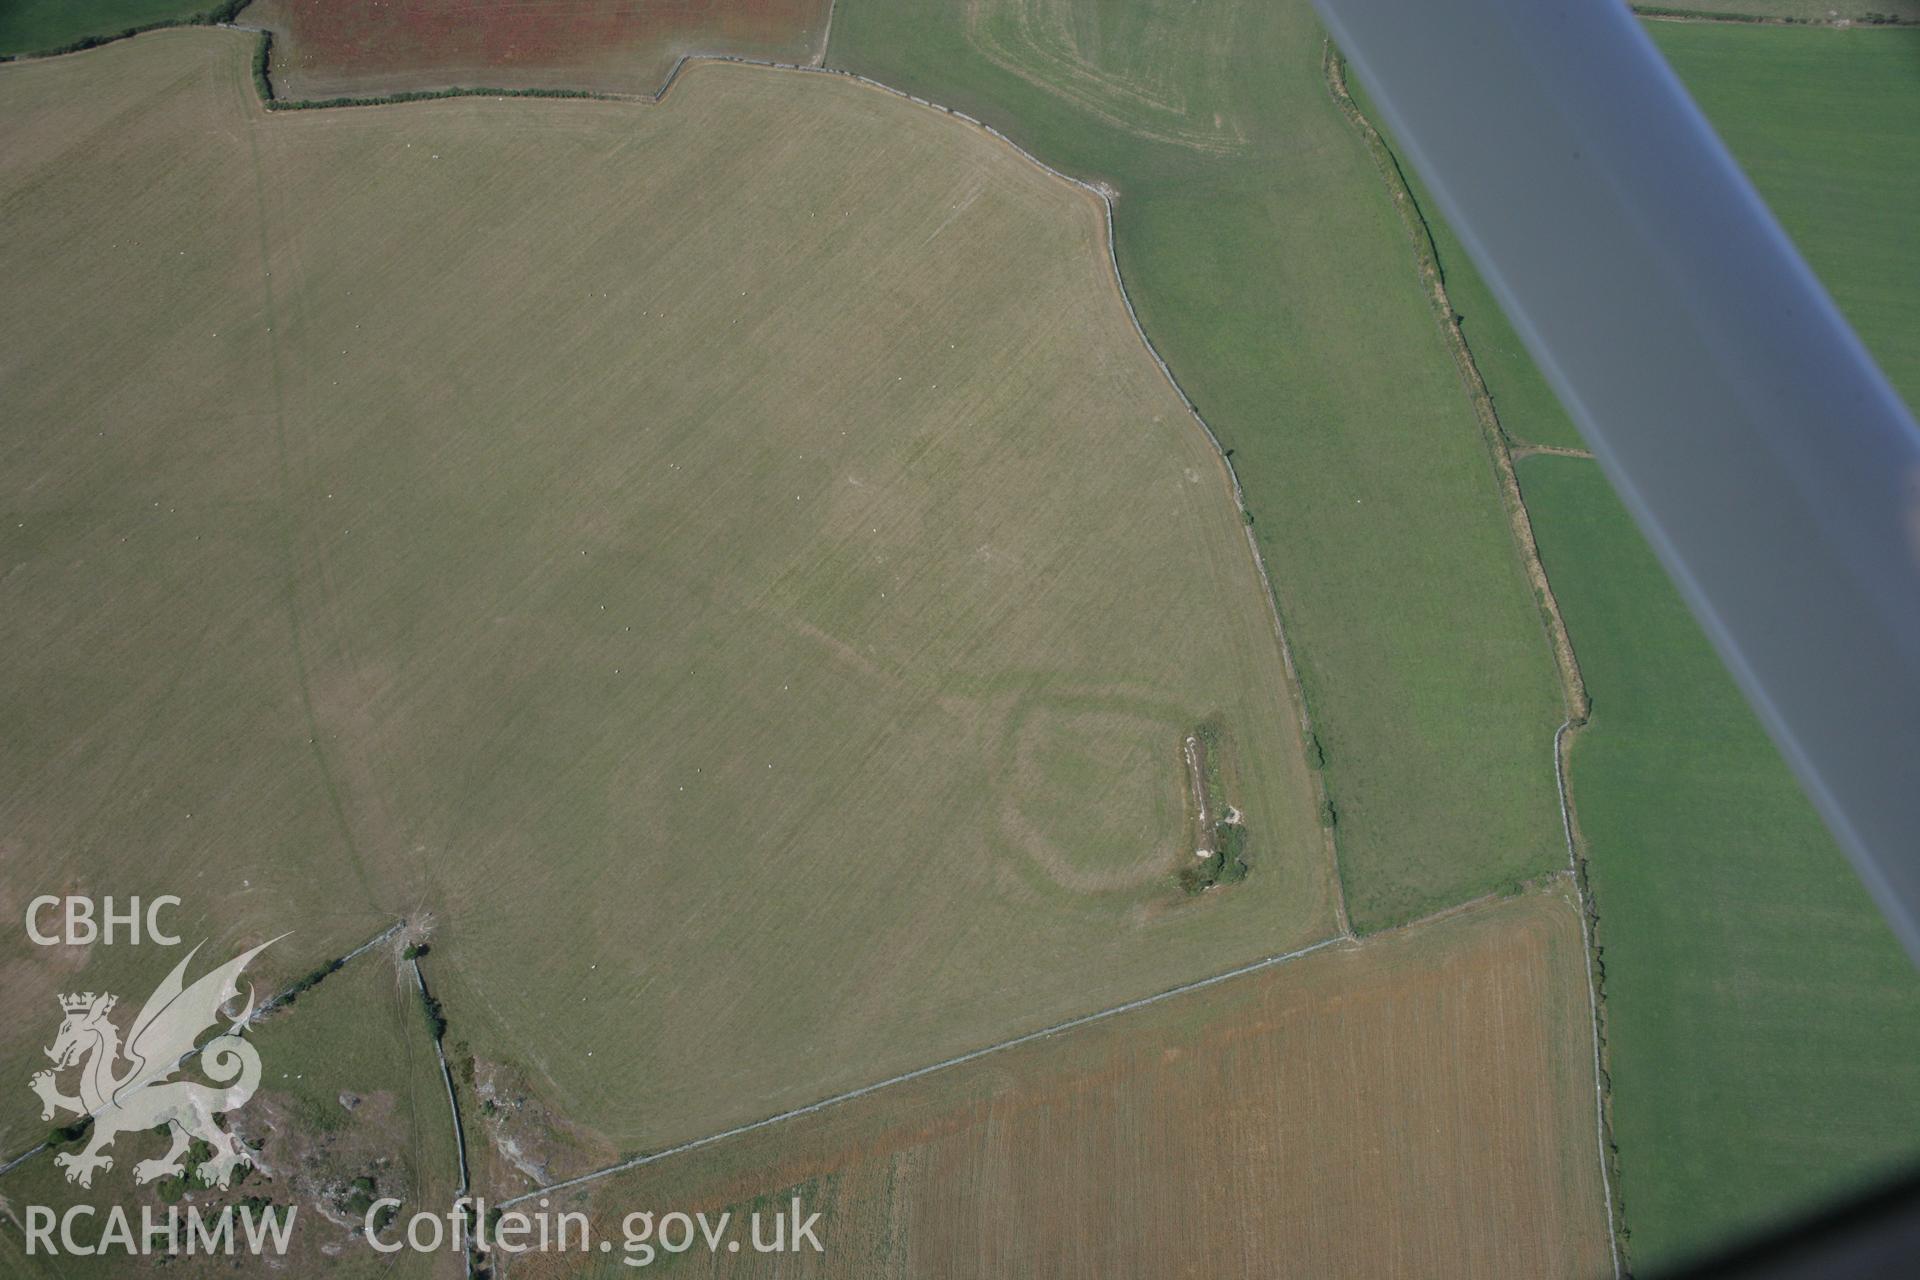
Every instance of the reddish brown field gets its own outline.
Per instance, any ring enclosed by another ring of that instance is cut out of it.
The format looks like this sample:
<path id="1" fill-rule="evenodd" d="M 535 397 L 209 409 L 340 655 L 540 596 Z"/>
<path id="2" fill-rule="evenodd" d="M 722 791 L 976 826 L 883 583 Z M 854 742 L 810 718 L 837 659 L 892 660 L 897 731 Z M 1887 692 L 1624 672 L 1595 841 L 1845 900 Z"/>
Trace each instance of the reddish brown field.
<path id="1" fill-rule="evenodd" d="M 261 0 L 245 9 L 242 21 L 267 27 L 274 33 L 271 74 L 276 95 L 290 100 L 376 94 L 451 87 L 576 88 L 629 93 L 656 93 L 678 58 L 687 53 L 723 53 L 794 62 L 815 61 L 823 47 L 831 0 Z"/>
<path id="2" fill-rule="evenodd" d="M 1353 947 L 1325 952 L 608 1180 L 591 1188 L 596 1238 L 612 1237 L 613 1255 L 514 1258 L 510 1278 L 617 1273 L 625 1213 L 783 1207 L 792 1193 L 823 1216 L 824 1255 L 786 1256 L 777 1274 L 1101 1277 L 1134 1274 L 1206 1276 L 1598 1276 L 1611 1274 L 1594 1120 L 1594 1082 L 1580 929 L 1571 904 L 1555 896 L 1536 896 L 1484 906 Z M 699 1246 L 675 1262 L 701 1275 L 774 1274 L 773 1259 L 743 1251 L 714 1258 Z"/>

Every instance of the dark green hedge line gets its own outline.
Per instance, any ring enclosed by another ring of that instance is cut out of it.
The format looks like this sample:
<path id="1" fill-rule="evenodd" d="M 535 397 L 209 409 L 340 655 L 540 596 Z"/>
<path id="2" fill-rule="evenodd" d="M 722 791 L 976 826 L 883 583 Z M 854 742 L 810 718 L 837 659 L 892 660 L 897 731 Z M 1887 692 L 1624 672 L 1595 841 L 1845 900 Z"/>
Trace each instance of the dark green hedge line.
<path id="1" fill-rule="evenodd" d="M 1644 17 L 1686 19 L 1717 22 L 1780 25 L 1834 25 L 1841 21 L 1870 26 L 1899 26 L 1916 25 L 1915 21 L 1896 15 L 1874 11 L 1832 19 L 1821 17 L 1782 15 L 1767 15 L 1636 4 L 1630 7 L 1635 14 Z"/>
<path id="2" fill-rule="evenodd" d="M 261 31 L 252 63 L 252 75 L 257 94 L 263 103 L 272 106 L 273 96 L 269 75 L 269 67 L 272 44 L 272 36 L 270 31 Z"/>
<path id="3" fill-rule="evenodd" d="M 431 1034 L 436 1042 L 444 1041 L 448 1026 L 442 1003 L 428 991 L 423 982 L 419 989 L 419 995 Z"/>
<path id="4" fill-rule="evenodd" d="M 271 42 L 263 38 L 261 51 L 256 55 L 256 83 L 270 110 L 301 110 L 375 106 L 460 97 L 498 97 L 615 100 L 612 95 L 583 90 L 530 88 L 526 89 L 487 88 L 481 87 L 418 91 L 406 91 L 376 96 L 340 97 L 321 99 L 274 99 L 266 82 L 267 51 Z"/>

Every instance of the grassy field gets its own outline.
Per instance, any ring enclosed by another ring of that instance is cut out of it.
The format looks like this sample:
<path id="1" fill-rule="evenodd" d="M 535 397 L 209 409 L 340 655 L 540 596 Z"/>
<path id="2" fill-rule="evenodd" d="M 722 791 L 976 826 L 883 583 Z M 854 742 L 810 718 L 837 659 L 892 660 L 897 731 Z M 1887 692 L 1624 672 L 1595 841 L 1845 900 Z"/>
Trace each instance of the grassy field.
<path id="1" fill-rule="evenodd" d="M 218 7 L 218 0 L 88 0 L 83 5 L 69 0 L 0 0 L 0 55 L 29 54 L 61 48 L 88 38 L 110 37 L 128 29 L 202 17 Z"/>
<path id="2" fill-rule="evenodd" d="M 1920 109 L 1920 30 L 1841 30 L 1649 21 L 1647 30 L 1892 380 L 1912 401 L 1920 397 L 1920 353 L 1913 342 L 1913 295 L 1920 286 L 1920 243 L 1906 231 L 1905 214 L 1920 193 L 1920 137 L 1907 124 Z M 1517 442 L 1583 448 L 1576 430 L 1429 196 L 1409 168 L 1446 277 L 1447 290 L 1508 434 Z"/>
<path id="3" fill-rule="evenodd" d="M 1539 457 L 1523 463 L 1523 481 L 1546 561 L 1595 700 L 1594 722 L 1580 737 L 1570 777 L 1590 855 L 1607 965 L 1615 1124 L 1634 1259 L 1645 1267 L 1664 1265 L 1920 1152 L 1920 981 L 1592 463 Z M 1910 400 L 1920 399 L 1920 361 L 1910 339 L 1920 315 L 1920 247 L 1902 230 L 1920 186 L 1920 142 L 1905 125 L 1920 108 L 1920 33 L 1651 24 L 1653 36 L 1877 358 Z"/>
<path id="4" fill-rule="evenodd" d="M 1533 894 L 1310 957 L 979 1062 L 814 1116 L 624 1174 L 559 1199 L 565 1208 L 584 1201 L 616 1242 L 625 1213 L 784 1207 L 794 1194 L 822 1218 L 823 1254 L 789 1258 L 779 1275 L 1104 1277 L 1118 1274 L 1380 1276 L 1484 1275 L 1597 1276 L 1611 1273 L 1594 1128 L 1591 1044 L 1579 923 L 1567 901 Z M 613 1258 L 516 1258 L 515 1279 L 625 1272 Z M 681 1274 L 777 1274 L 746 1254 L 710 1259 L 702 1249 L 678 1259 Z"/>
<path id="5" fill-rule="evenodd" d="M 293 884 L 271 905 L 304 921 L 357 897 L 393 913 L 433 906 L 438 990 L 482 1068 L 524 1071 L 547 1099 L 624 1147 L 692 1136 L 1331 934 L 1332 879 L 1269 615 L 1221 464 L 1133 333 L 1105 257 L 1102 205 L 977 130 L 845 78 L 710 64 L 689 70 L 664 104 L 452 100 L 391 109 L 267 114 L 251 98 L 244 36 L 176 31 L 0 72 L 0 105 L 22 130 L 0 176 L 11 233 L 0 254 L 17 302 L 3 328 L 15 429 L 6 435 L 4 635 L 35 679 L 10 684 L 7 813 L 20 867 L 112 871 L 156 857 L 146 840 L 69 835 L 72 814 L 146 804 L 161 781 L 184 790 L 169 820 L 215 884 Z M 1228 728 L 1251 838 L 1246 882 L 1187 899 L 1184 736 L 1212 716 Z M 94 704 L 150 737 L 155 778 L 71 745 Z M 202 793 L 255 819 L 277 824 L 211 827 Z M 246 574 L 247 594 L 208 599 L 225 574 Z M 166 550 L 179 581 L 146 570 Z M 232 649 L 193 648 L 209 629 Z"/>
<path id="6" fill-rule="evenodd" d="M 442 1280 L 464 1274 L 457 1255 L 376 1255 L 334 1219 L 363 1220 L 365 1211 L 353 1198 L 358 1178 L 377 1195 L 401 1198 L 404 1213 L 445 1209 L 457 1187 L 456 1151 L 444 1088 L 410 972 L 402 979 L 391 944 L 361 957 L 249 1032 L 264 1065 L 260 1089 L 243 1109 L 228 1118 L 225 1126 L 257 1146 L 256 1166 L 226 1193 L 160 1182 L 135 1190 L 128 1171 L 136 1161 L 162 1154 L 166 1142 L 152 1133 L 124 1134 L 114 1144 L 115 1167 L 97 1176 L 91 1191 L 68 1185 L 45 1154 L 0 1179 L 0 1197 L 16 1209 L 28 1203 L 50 1206 L 59 1214 L 75 1203 L 124 1206 L 136 1216 L 144 1204 L 163 1214 L 168 1203 L 199 1206 L 203 1212 L 253 1196 L 298 1209 L 286 1264 L 297 1275 L 382 1276 Z M 191 1278 L 234 1274 L 233 1260 L 97 1258 L 26 1258 L 20 1221 L 0 1211 L 0 1270 L 10 1277 L 142 1275 Z"/>
<path id="7" fill-rule="evenodd" d="M 465 0 L 257 0 L 246 9 L 246 21 L 273 31 L 271 76 L 277 98 L 315 99 L 451 87 L 578 88 L 641 94 L 657 93 L 678 58 L 685 53 L 727 53 L 802 64 L 816 59 L 826 37 L 830 0 L 683 0 L 638 5 L 629 0 L 520 0 L 476 5 Z"/>
<path id="8" fill-rule="evenodd" d="M 0 154 L 0 205 L 10 230 L 0 250 L 17 304 L 0 323 L 0 364 L 10 407 L 0 431 L 0 642 L 9 654 L 0 711 L 0 917 L 15 923 L 0 933 L 0 1074 L 20 1080 L 58 1024 L 60 992 L 105 988 L 135 1002 L 158 982 L 153 947 L 37 948 L 18 926 L 33 895 L 182 896 L 170 923 L 189 945 L 207 938 L 207 956 L 228 956 L 291 927 L 295 934 L 260 959 L 262 979 L 287 981 L 379 932 L 397 913 L 378 907 L 368 868 L 339 820 L 330 776 L 317 761 L 294 635 L 279 474 L 265 385 L 270 339 L 258 317 L 258 268 L 205 226 L 247 227 L 257 200 L 254 174 L 232 148 L 176 146 L 177 118 L 120 128 L 112 105 L 227 102 L 230 112 L 252 109 L 226 71 L 244 37 L 186 31 L 155 34 L 74 57 L 0 67 L 0 104 L 11 142 Z M 34 1098 L 13 1088 L 0 1097 L 0 1149 L 11 1155 L 45 1133 Z M 153 185 L 130 204 L 127 172 Z M 137 209 L 148 200 L 165 214 L 144 224 Z M 94 92 L 122 68 L 126 86 Z M 89 163 L 65 166 L 73 150 L 92 153 Z"/>
<path id="9" fill-rule="evenodd" d="M 1920 133 L 1911 126 L 1920 115 L 1920 30 L 1835 30 L 1650 23 L 1648 31 L 1882 367 L 1910 404 L 1920 403 L 1920 345 L 1913 340 L 1920 317 L 1920 238 L 1913 235 L 1911 211 L 1920 200 Z"/>
<path id="10" fill-rule="evenodd" d="M 1592 462 L 1535 457 L 1522 462 L 1522 486 L 1596 709 L 1579 738 L 1570 779 L 1588 846 L 1607 964 L 1615 1122 L 1635 1262 L 1656 1268 L 1836 1190 L 1886 1162 L 1920 1156 L 1920 1140 L 1898 1136 L 1920 1110 L 1919 982 Z M 1901 228 L 1919 190 L 1920 142 L 1905 125 L 1920 108 L 1920 32 L 1654 23 L 1648 29 L 1883 366 L 1911 400 L 1920 396 L 1920 360 L 1912 347 L 1920 252 Z M 1427 200 L 1449 292 L 1509 434 L 1521 441 L 1577 447 L 1580 438 Z"/>
<path id="11" fill-rule="evenodd" d="M 1581 659 L 1595 708 L 1571 755 L 1570 779 L 1585 840 L 1605 956 L 1614 1131 L 1623 1166 L 1621 1188 L 1635 1264 L 1649 1271 L 1843 1188 L 1852 1180 L 1920 1152 L 1920 981 L 1593 461 L 1536 455 L 1521 462 L 1522 480 L 1545 560 Z"/>
<path id="12" fill-rule="evenodd" d="M 1513 446 L 1540 445 L 1561 448 L 1584 449 L 1584 441 L 1519 338 L 1417 172 L 1402 156 L 1399 169 L 1416 203 L 1450 303 L 1497 414 L 1501 429 Z M 1361 110 L 1385 133 L 1385 124 L 1365 88 L 1349 68 L 1349 89 Z"/>
<path id="13" fill-rule="evenodd" d="M 1549 744 L 1563 713 L 1548 646 L 1508 528 L 1490 459 L 1434 315 L 1420 292 L 1411 248 L 1368 152 L 1331 99 L 1321 71 L 1322 35 L 1306 3 L 1218 5 L 1197 22 L 1185 6 L 1148 0 L 1126 6 L 841 2 L 827 59 L 987 118 L 1054 165 L 1114 184 L 1120 263 L 1147 330 L 1234 457 L 1293 641 L 1336 813 L 1348 907 L 1358 928 L 1378 928 L 1562 864 Z"/>

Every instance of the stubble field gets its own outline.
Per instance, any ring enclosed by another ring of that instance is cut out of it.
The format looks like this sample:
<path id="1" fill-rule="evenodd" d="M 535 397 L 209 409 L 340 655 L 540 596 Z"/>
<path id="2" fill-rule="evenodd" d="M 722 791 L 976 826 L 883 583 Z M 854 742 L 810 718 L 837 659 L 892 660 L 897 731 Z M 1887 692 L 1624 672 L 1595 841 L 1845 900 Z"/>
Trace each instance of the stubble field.
<path id="1" fill-rule="evenodd" d="M 820 1212 L 822 1253 L 771 1259 L 699 1250 L 674 1259 L 676 1274 L 1104 1277 L 1149 1268 L 1161 1275 L 1600 1276 L 1611 1272 L 1594 1122 L 1593 1065 L 1580 925 L 1567 899 L 1552 892 L 1481 905 L 1451 917 L 1331 950 L 957 1068 L 949 1073 L 553 1197 L 556 1208 L 589 1207 L 596 1237 L 620 1242 L 626 1213 L 773 1211 L 798 1195 L 806 1212 Z M 512 1278 L 629 1274 L 618 1254 L 514 1258 Z"/>
<path id="2" fill-rule="evenodd" d="M 244 36 L 175 31 L 0 72 L 0 105 L 20 132 L 0 171 L 9 313 L 1 640 L 34 668 L 12 683 L 4 784 L 10 884 L 66 877 L 103 892 L 181 892 L 226 928 L 365 936 L 396 914 L 436 910 L 435 970 L 458 1036 L 622 1147 L 688 1137 L 1331 934 L 1332 880 L 1272 625 L 1220 463 L 1132 332 L 1107 263 L 1100 202 L 948 117 L 840 78 L 708 64 L 691 69 L 663 105 L 462 100 L 372 110 L 267 114 L 251 96 Z M 1229 728 L 1254 872 L 1245 882 L 1186 900 L 1183 736 L 1212 716 Z M 10 1144 L 39 1134 L 19 1099 L 4 1114 Z M 66 983 L 108 986 L 101 948 Z"/>

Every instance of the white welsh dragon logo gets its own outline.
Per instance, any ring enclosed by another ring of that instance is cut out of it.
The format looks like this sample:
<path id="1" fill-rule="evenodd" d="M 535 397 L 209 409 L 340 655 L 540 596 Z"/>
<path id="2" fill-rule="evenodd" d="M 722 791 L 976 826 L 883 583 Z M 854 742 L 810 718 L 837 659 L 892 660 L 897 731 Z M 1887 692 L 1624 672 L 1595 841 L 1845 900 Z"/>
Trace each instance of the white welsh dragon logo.
<path id="1" fill-rule="evenodd" d="M 119 1029 L 108 1019 L 118 997 L 90 992 L 59 997 L 65 1017 L 53 1045 L 45 1051 L 56 1066 L 33 1075 L 29 1085 L 43 1102 L 43 1120 L 62 1112 L 94 1120 L 85 1150 L 55 1156 L 68 1181 L 90 1188 L 95 1169 L 112 1169 L 113 1159 L 102 1152 L 122 1133 L 138 1133 L 165 1126 L 173 1144 L 162 1158 L 142 1160 L 134 1166 L 134 1180 L 141 1185 L 165 1176 L 184 1176 L 184 1156 L 194 1138 L 208 1143 L 215 1154 L 195 1170 L 204 1184 L 226 1188 L 238 1166 L 251 1165 L 251 1157 L 236 1138 L 219 1127 L 214 1116 L 237 1110 L 255 1093 L 262 1068 L 256 1050 L 240 1037 L 254 1010 L 251 987 L 246 1009 L 199 1051 L 201 1068 L 216 1085 L 168 1078 L 184 1067 L 200 1034 L 221 1019 L 223 1006 L 238 994 L 237 978 L 248 962 L 278 938 L 248 951 L 182 989 L 182 977 L 198 946 L 180 962 L 149 998 L 122 1041 Z M 77 1097 L 61 1094 L 56 1076 L 75 1066 L 80 1070 Z"/>

